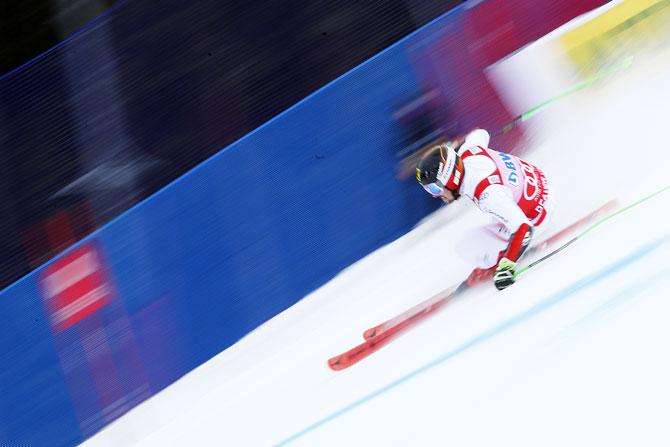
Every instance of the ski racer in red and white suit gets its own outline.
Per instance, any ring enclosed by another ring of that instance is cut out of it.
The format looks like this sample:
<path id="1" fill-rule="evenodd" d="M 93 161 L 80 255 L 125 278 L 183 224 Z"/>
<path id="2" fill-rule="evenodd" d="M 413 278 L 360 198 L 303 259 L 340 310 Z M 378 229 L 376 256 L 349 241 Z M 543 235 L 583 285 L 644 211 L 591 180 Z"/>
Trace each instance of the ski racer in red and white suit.
<path id="1" fill-rule="evenodd" d="M 460 245 L 461 253 L 465 243 L 471 249 L 478 244 L 476 239 L 488 239 L 487 248 L 477 262 L 479 268 L 475 269 L 468 280 L 471 284 L 493 276 L 495 286 L 501 290 L 514 283 L 517 262 L 530 245 L 534 235 L 547 227 L 552 206 L 548 182 L 543 172 L 536 166 L 515 156 L 488 148 L 490 137 L 486 130 L 476 129 L 467 135 L 463 143 L 455 154 L 450 153 L 453 149 L 444 144 L 437 147 L 440 157 L 431 157 L 439 161 L 433 177 L 427 168 L 432 162 L 430 153 L 422 158 L 417 167 L 417 177 L 428 192 L 448 203 L 463 195 L 472 200 L 480 210 L 491 217 L 493 224 L 471 231 L 470 237 L 464 239 Z"/>

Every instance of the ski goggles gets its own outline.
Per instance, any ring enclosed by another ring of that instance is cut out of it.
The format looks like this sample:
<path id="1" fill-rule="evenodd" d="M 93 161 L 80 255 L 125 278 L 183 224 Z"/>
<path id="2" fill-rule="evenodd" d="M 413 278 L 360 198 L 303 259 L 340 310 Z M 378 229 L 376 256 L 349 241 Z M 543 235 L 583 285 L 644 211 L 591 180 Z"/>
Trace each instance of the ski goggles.
<path id="1" fill-rule="evenodd" d="M 444 188 L 440 183 L 436 182 L 432 182 L 434 183 L 426 184 L 422 184 L 423 188 L 430 194 L 436 196 L 441 195 L 444 190 Z"/>

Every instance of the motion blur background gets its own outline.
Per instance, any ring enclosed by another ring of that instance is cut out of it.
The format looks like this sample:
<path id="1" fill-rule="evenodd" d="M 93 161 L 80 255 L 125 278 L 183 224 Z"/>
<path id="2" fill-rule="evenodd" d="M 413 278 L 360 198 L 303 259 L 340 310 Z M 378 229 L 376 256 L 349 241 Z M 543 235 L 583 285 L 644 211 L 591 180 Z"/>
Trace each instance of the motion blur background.
<path id="1" fill-rule="evenodd" d="M 353 2 L 345 7 L 326 1 L 266 1 L 262 2 L 178 1 L 154 2 L 148 1 L 54 0 L 4 1 L 0 13 L 0 73 L 0 127 L 2 157 L 0 201 L 4 218 L 0 241 L 0 289 L 5 287 L 65 248 L 290 106 L 462 1 L 433 1 Z M 28 62 L 46 50 L 44 57 Z"/>
<path id="2" fill-rule="evenodd" d="M 612 12 L 589 22 L 560 40 L 561 63 L 544 77 L 534 76 L 533 64 L 542 59 L 519 51 L 563 24 L 609 2 L 602 0 L 359 1 L 353 2 L 297 1 L 234 2 L 164 0 L 102 1 L 27 1 L 2 4 L 0 62 L 0 211 L 3 219 L 0 235 L 0 391 L 0 443 L 77 444 L 234 343 L 371 252 L 406 233 L 438 206 L 408 178 L 405 162 L 428 143 L 484 126 L 496 134 L 496 147 L 520 154 L 532 146 L 532 135 L 522 125 L 498 132 L 523 112 L 616 64 L 630 52 L 657 41 L 667 20 L 668 0 L 618 1 Z"/>

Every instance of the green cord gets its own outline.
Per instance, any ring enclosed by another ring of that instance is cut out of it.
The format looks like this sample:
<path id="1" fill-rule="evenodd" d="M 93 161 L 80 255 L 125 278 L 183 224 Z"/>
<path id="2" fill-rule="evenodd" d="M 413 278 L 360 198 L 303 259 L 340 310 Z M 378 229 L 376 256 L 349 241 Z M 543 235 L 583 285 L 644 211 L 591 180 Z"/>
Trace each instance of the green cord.
<path id="1" fill-rule="evenodd" d="M 582 232 L 566 243 L 543 257 L 539 260 L 532 263 L 516 272 L 517 277 L 529 269 L 546 259 L 557 253 L 566 247 L 590 232 L 594 229 L 616 216 L 670 189 L 670 185 L 668 185 L 655 192 L 648 195 L 608 215 L 594 223 Z"/>
<path id="2" fill-rule="evenodd" d="M 604 70 L 585 80 L 578 83 L 559 94 L 527 111 L 520 116 L 520 121 L 523 122 L 527 120 L 539 112 L 553 103 L 575 92 L 583 89 L 594 83 L 599 81 L 604 78 L 622 70 L 629 68 L 633 62 L 633 57 L 629 56 L 619 63 L 609 68 Z"/>
<path id="3" fill-rule="evenodd" d="M 576 237 L 581 237 L 591 231 L 598 226 L 616 216 L 646 201 L 660 194 L 669 189 L 670 189 L 670 185 L 668 185 L 655 192 L 648 195 L 649 196 L 644 197 L 609 215 L 596 222 L 589 227 L 585 230 L 579 235 Z"/>

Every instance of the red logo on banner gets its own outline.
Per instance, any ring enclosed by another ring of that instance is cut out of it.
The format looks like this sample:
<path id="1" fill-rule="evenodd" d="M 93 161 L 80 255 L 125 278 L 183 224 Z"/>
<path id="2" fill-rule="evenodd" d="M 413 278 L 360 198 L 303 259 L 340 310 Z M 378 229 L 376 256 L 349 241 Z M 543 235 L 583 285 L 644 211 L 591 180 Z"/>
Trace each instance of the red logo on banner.
<path id="1" fill-rule="evenodd" d="M 101 308 L 111 301 L 112 288 L 107 278 L 100 254 L 97 248 L 89 243 L 76 248 L 61 258 L 46 267 L 42 274 L 41 281 L 44 297 L 50 320 L 55 331 L 59 332 L 72 326 Z"/>

